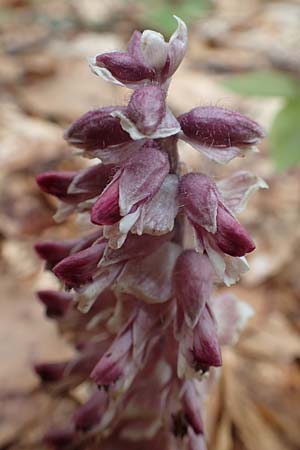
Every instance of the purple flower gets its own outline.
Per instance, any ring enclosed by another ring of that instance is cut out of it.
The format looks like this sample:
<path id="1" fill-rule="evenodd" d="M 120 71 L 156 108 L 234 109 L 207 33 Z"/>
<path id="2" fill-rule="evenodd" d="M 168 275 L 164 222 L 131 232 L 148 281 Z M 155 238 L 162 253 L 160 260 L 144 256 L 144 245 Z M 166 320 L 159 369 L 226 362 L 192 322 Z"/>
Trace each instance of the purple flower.
<path id="1" fill-rule="evenodd" d="M 71 145 L 90 151 L 101 149 L 130 142 L 130 137 L 121 127 L 119 119 L 111 115 L 112 111 L 125 109 L 121 106 L 117 106 L 115 107 L 106 107 L 90 111 L 86 113 L 72 124 L 65 132 L 64 137 Z"/>
<path id="2" fill-rule="evenodd" d="M 59 331 L 74 348 L 74 356 L 66 361 L 35 363 L 35 371 L 49 392 L 71 394 L 78 391 L 82 403 L 64 427 L 47 433 L 45 440 L 52 448 L 74 450 L 81 448 L 111 450 L 116 448 L 145 450 L 179 448 L 183 450 L 206 450 L 203 417 L 206 398 L 222 363 L 221 346 L 233 344 L 252 313 L 251 307 L 229 294 L 213 297 L 214 283 L 234 284 L 248 268 L 245 256 L 256 248 L 252 239 L 235 215 L 243 210 L 251 194 L 267 185 L 261 178 L 246 171 L 240 171 L 216 182 L 205 173 L 190 173 L 180 160 L 177 145 L 179 139 L 186 141 L 214 161 L 225 163 L 237 156 L 242 156 L 265 136 L 259 125 L 238 113 L 215 107 L 197 107 L 175 118 L 167 104 L 168 89 L 173 75 L 183 59 L 187 45 L 187 31 L 184 23 L 176 17 L 178 27 L 168 42 L 156 31 L 134 32 L 125 53 L 118 51 L 100 54 L 91 60 L 92 71 L 106 80 L 133 89 L 127 105 L 100 108 L 85 114 L 73 123 L 65 133 L 65 139 L 80 150 L 75 153 L 97 162 L 79 171 L 47 172 L 36 177 L 41 190 L 56 197 L 59 203 L 54 219 L 61 222 L 72 214 L 76 214 L 77 230 L 86 229 L 86 235 L 59 241 L 50 239 L 36 243 L 36 251 L 60 282 L 60 290 L 39 290 L 38 298 L 45 308 L 46 315 L 57 321 Z M 189 235 L 191 229 L 194 236 L 194 246 Z"/>
<path id="3" fill-rule="evenodd" d="M 134 89 L 143 84 L 156 82 L 165 85 L 177 69 L 181 62 L 185 54 L 187 45 L 187 31 L 186 26 L 182 20 L 175 16 L 177 23 L 177 29 L 171 37 L 167 44 L 162 35 L 154 31 L 147 30 L 142 33 L 135 31 L 133 34 L 128 46 L 127 52 L 113 52 L 100 54 L 95 57 L 90 59 L 90 65 L 93 72 L 103 78 L 107 81 Z"/>
<path id="4" fill-rule="evenodd" d="M 166 154 L 161 151 L 156 143 L 151 141 L 140 149 L 136 151 L 132 157 L 127 161 L 124 164 L 116 174 L 111 182 L 105 189 L 93 207 L 91 214 L 91 219 L 93 223 L 101 225 L 110 225 L 116 222 L 125 216 L 136 212 L 137 208 L 153 197 L 159 189 L 168 173 L 169 169 L 169 162 Z"/>
<path id="5" fill-rule="evenodd" d="M 185 113 L 178 117 L 179 122 L 183 133 L 182 138 L 192 145 L 198 150 L 202 152 L 208 157 L 218 162 L 225 163 L 237 156 L 242 156 L 244 153 L 244 149 L 248 149 L 258 144 L 265 136 L 265 134 L 261 127 L 254 121 L 238 113 L 223 108 L 211 106 L 199 107 L 193 109 L 189 112 Z"/>

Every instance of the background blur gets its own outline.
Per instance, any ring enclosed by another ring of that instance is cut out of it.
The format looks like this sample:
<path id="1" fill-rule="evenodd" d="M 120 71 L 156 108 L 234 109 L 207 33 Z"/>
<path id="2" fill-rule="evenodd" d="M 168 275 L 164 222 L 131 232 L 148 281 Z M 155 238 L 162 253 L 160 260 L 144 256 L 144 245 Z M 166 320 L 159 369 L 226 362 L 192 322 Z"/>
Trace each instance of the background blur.
<path id="1" fill-rule="evenodd" d="M 186 147 L 181 148 L 182 156 L 192 168 L 205 170 L 217 178 L 238 169 L 252 170 L 267 180 L 270 188 L 257 193 L 240 219 L 253 234 L 258 250 L 249 258 L 251 270 L 232 291 L 255 308 L 256 313 L 236 347 L 224 352 L 224 367 L 220 383 L 209 401 L 208 426 L 211 450 L 296 450 L 300 445 L 300 174 L 297 164 L 300 160 L 300 1 L 234 0 L 153 0 L 149 1 L 97 0 L 0 0 L 0 238 L 1 243 L 0 274 L 1 311 L 0 318 L 0 450 L 41 450 L 40 437 L 49 426 L 53 415 L 63 418 L 72 407 L 78 393 L 63 402 L 40 391 L 31 367 L 32 361 L 63 358 L 71 351 L 58 335 L 52 323 L 43 317 L 42 307 L 35 301 L 34 290 L 55 286 L 55 280 L 45 272 L 31 247 L 38 237 L 72 236 L 79 226 L 71 222 L 55 227 L 52 218 L 56 202 L 38 191 L 33 176 L 42 171 L 57 168 L 73 169 L 87 163 L 81 159 L 74 158 L 62 138 L 62 131 L 69 123 L 88 110 L 101 105 L 127 103 L 129 91 L 109 85 L 90 73 L 86 57 L 108 50 L 124 48 L 134 29 L 153 28 L 169 36 L 176 25 L 172 17 L 174 13 L 185 19 L 189 27 L 189 48 L 185 61 L 174 77 L 168 100 L 176 115 L 199 105 L 217 105 L 235 109 L 255 119 L 268 130 L 268 138 L 257 153 L 221 168 L 201 160 L 196 151 Z"/>

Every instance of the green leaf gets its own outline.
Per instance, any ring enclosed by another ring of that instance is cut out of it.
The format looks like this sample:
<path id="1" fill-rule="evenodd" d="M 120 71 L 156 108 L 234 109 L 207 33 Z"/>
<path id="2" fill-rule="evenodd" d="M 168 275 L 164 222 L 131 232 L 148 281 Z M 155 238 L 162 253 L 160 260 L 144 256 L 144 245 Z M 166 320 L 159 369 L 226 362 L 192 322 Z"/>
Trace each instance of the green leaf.
<path id="1" fill-rule="evenodd" d="M 166 36 L 164 37 L 169 38 L 176 28 L 176 23 L 173 16 L 175 14 L 188 24 L 200 17 L 209 10 L 210 4 L 209 0 L 185 0 L 184 2 L 176 4 L 166 0 L 157 2 L 153 0 L 151 9 L 147 8 L 147 10 L 142 18 L 142 22 L 151 28 L 161 31 Z"/>
<path id="2" fill-rule="evenodd" d="M 300 163 L 300 99 L 293 100 L 290 100 L 277 115 L 273 123 L 270 133 L 271 149 L 271 153 L 277 169 L 282 170 L 286 169 Z"/>
<path id="3" fill-rule="evenodd" d="M 234 76 L 224 81 L 222 85 L 242 95 L 263 96 L 282 96 L 287 97 L 300 95 L 300 89 L 297 89 L 297 85 L 291 76 L 278 72 L 271 71 L 267 72 L 253 72 L 241 75 Z"/>

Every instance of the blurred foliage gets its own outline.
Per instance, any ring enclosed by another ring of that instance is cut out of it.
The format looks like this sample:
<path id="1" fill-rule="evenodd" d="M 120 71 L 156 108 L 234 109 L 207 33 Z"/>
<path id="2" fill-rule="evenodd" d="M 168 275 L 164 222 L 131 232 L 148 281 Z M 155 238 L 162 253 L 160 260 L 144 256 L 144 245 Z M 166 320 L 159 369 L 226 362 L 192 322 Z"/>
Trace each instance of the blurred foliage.
<path id="1" fill-rule="evenodd" d="M 162 32 L 168 38 L 174 31 L 174 21 L 173 14 L 179 17 L 187 23 L 187 25 L 200 18 L 204 15 L 208 13 L 212 5 L 210 0 L 151 0 L 151 7 L 148 0 L 135 0 L 134 3 L 139 3 L 142 7 L 145 6 L 145 10 L 142 13 L 140 21 L 146 26 Z"/>
<path id="2" fill-rule="evenodd" d="M 238 94 L 245 95 L 271 97 L 283 97 L 284 101 L 284 105 L 275 117 L 269 134 L 271 145 L 271 154 L 276 168 L 283 171 L 300 163 L 300 81 L 288 74 L 274 71 L 268 72 L 254 72 L 246 74 L 234 76 L 224 81 L 223 84 Z"/>

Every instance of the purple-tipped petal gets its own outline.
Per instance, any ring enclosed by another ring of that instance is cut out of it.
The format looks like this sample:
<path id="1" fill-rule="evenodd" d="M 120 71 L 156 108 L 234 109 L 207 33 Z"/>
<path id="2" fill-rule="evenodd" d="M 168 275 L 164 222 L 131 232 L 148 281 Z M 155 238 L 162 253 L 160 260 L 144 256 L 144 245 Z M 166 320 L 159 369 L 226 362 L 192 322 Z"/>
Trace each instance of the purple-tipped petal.
<path id="1" fill-rule="evenodd" d="M 147 86 L 139 88 L 133 93 L 128 104 L 126 112 L 129 118 L 136 126 L 140 132 L 146 135 L 149 135 L 157 129 L 166 112 L 165 95 L 164 91 L 158 86 Z"/>
<path id="2" fill-rule="evenodd" d="M 45 290 L 41 291 L 38 291 L 37 294 L 39 301 L 45 305 L 46 309 L 46 315 L 50 318 L 58 318 L 62 317 L 66 314 L 70 307 L 72 303 L 72 295 L 61 291 L 49 290 Z"/>
<path id="3" fill-rule="evenodd" d="M 34 369 L 36 373 L 40 378 L 42 382 L 49 383 L 60 381 L 64 376 L 65 370 L 67 366 L 68 362 L 60 362 L 58 363 L 39 363 L 34 365 Z"/>
<path id="4" fill-rule="evenodd" d="M 61 279 L 69 286 L 78 286 L 82 285 L 91 280 L 97 269 L 97 265 L 103 255 L 106 244 L 105 242 L 101 242 L 90 247 L 86 249 L 69 256 L 61 261 L 54 267 L 53 271 L 57 277 Z"/>
<path id="5" fill-rule="evenodd" d="M 222 365 L 221 351 L 218 339 L 216 322 L 212 314 L 210 307 L 206 304 L 204 309 L 196 326 L 193 331 L 193 348 L 191 349 L 194 361 L 194 368 L 204 370 L 211 366 L 217 367 Z"/>
<path id="6" fill-rule="evenodd" d="M 34 247 L 39 257 L 45 260 L 50 268 L 51 268 L 55 265 L 60 261 L 69 255 L 71 251 L 74 246 L 78 241 L 76 238 L 71 240 L 57 241 L 51 240 L 47 240 L 36 243 Z"/>
<path id="7" fill-rule="evenodd" d="M 121 219 L 119 203 L 119 193 L 120 177 L 121 173 L 119 172 L 112 181 L 103 192 L 96 202 L 92 208 L 91 213 L 91 219 L 92 223 L 99 225 L 111 225 L 117 222 Z"/>
<path id="8" fill-rule="evenodd" d="M 131 354 L 132 348 L 132 330 L 129 326 L 119 337 L 117 337 L 111 346 L 108 350 L 103 356 L 98 363 L 94 368 L 91 374 L 91 378 L 94 380 L 97 385 L 102 386 L 108 386 L 113 383 L 114 383 L 122 376 L 125 371 L 126 363 Z"/>
<path id="9" fill-rule="evenodd" d="M 201 255 L 192 250 L 186 250 L 181 253 L 176 262 L 173 273 L 173 282 L 174 290 L 177 301 L 181 306 L 184 312 L 186 322 L 188 326 L 193 328 L 197 324 L 206 302 L 210 298 L 212 290 L 214 272 L 209 260 L 206 255 Z"/>
<path id="10" fill-rule="evenodd" d="M 75 413 L 73 417 L 73 421 L 76 430 L 87 432 L 99 423 L 108 405 L 108 396 L 105 391 L 101 390 L 93 393 L 89 400 L 78 409 Z"/>
<path id="11" fill-rule="evenodd" d="M 225 253 L 231 256 L 238 257 L 244 256 L 246 253 L 250 253 L 255 249 L 255 245 L 253 241 L 247 232 L 237 220 L 223 207 L 219 205 L 217 215 L 217 231 L 214 236 L 216 243 L 221 250 Z"/>
<path id="12" fill-rule="evenodd" d="M 67 199 L 68 189 L 72 181 L 76 174 L 76 172 L 50 171 L 43 173 L 39 174 L 36 178 L 37 183 L 40 189 L 44 192 L 55 196 L 65 201 Z"/>
<path id="13" fill-rule="evenodd" d="M 121 106 L 117 106 L 115 107 L 106 107 L 99 109 L 90 111 L 86 113 L 74 122 L 66 131 L 64 135 L 65 139 L 71 144 L 77 147 L 87 150 L 92 150 L 103 149 L 110 146 L 118 145 L 129 142 L 131 140 L 129 135 L 122 129 L 119 119 L 110 115 L 112 111 L 125 109 Z"/>

